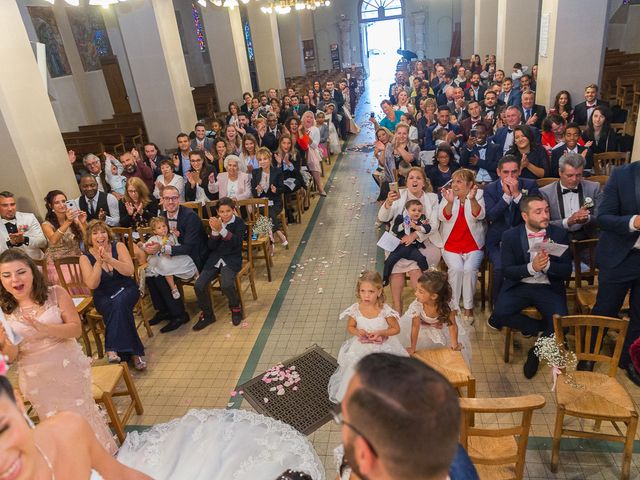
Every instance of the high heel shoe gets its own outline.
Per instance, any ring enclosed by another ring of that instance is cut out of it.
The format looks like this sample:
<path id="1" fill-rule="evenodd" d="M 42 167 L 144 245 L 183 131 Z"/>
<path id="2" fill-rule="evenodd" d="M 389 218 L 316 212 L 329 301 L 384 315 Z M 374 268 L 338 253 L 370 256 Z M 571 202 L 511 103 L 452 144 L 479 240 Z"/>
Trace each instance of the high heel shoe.
<path id="1" fill-rule="evenodd" d="M 147 364 L 145 360 L 143 360 L 141 356 L 133 356 L 132 359 L 133 359 L 134 367 L 137 371 L 142 371 L 147 369 Z"/>

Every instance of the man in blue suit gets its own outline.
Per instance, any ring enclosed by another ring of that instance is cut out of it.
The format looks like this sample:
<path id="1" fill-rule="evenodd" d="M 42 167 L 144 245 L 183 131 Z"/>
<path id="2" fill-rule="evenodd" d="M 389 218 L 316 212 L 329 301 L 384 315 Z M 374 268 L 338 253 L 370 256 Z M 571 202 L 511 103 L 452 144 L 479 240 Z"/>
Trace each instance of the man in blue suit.
<path id="1" fill-rule="evenodd" d="M 596 252 L 596 258 L 599 269 L 599 286 L 595 305 L 592 314 L 617 317 L 626 295 L 630 290 L 630 322 L 626 336 L 619 366 L 626 369 L 630 366 L 629 347 L 640 335 L 640 162 L 633 163 L 615 168 L 606 185 L 598 211 L 597 218 L 601 233 Z M 591 364 L 584 366 L 593 368 Z"/>
<path id="2" fill-rule="evenodd" d="M 515 106 L 520 107 L 521 103 L 521 91 L 513 86 L 513 82 L 511 78 L 504 78 L 502 85 L 502 90 L 499 95 L 499 99 L 504 102 L 508 106 Z"/>
<path id="3" fill-rule="evenodd" d="M 179 204 L 179 193 L 176 187 L 168 186 L 163 189 L 162 196 L 163 205 L 166 210 L 162 215 L 166 216 L 170 230 L 179 232 L 179 245 L 172 246 L 155 243 L 145 246 L 145 252 L 149 255 L 157 254 L 173 256 L 180 255 L 189 255 L 200 272 L 208 255 L 207 236 L 200 219 L 193 211 Z M 168 324 L 161 328 L 161 333 L 165 333 L 175 330 L 189 321 L 182 299 L 174 299 L 164 276 L 147 277 L 146 283 L 149 288 L 151 299 L 157 313 L 149 323 L 155 325 L 165 320 L 169 320 Z"/>
<path id="4" fill-rule="evenodd" d="M 506 326 L 519 330 L 525 335 L 536 335 L 540 330 L 545 337 L 553 334 L 553 314 L 568 315 L 564 282 L 571 276 L 572 270 L 571 254 L 568 247 L 560 257 L 552 256 L 544 250 L 544 244 L 550 242 L 568 246 L 569 240 L 565 230 L 550 224 L 550 214 L 548 202 L 542 197 L 538 195 L 523 198 L 519 204 L 524 224 L 506 231 L 502 238 L 502 265 L 505 278 L 492 315 L 489 321 L 489 326 L 496 329 Z M 533 347 L 529 351 L 523 369 L 525 377 L 529 379 L 535 375 L 540 364 Z M 535 307 L 542 316 L 542 323 L 521 313 L 526 307 Z M 539 244 L 543 244 L 543 248 L 536 253 L 529 251 Z"/>
<path id="5" fill-rule="evenodd" d="M 489 140 L 499 145 L 500 145 L 502 154 L 506 153 L 510 149 L 514 142 L 514 133 L 513 129 L 517 126 L 522 124 L 522 113 L 519 107 L 511 106 L 506 108 L 506 121 L 507 125 L 497 129 L 496 132 Z M 532 126 L 529 126 L 537 142 L 539 143 L 541 136 L 539 130 Z"/>
<path id="6" fill-rule="evenodd" d="M 426 130 L 424 138 L 424 144 L 422 150 L 432 151 L 436 150 L 436 145 L 433 139 L 433 134 L 435 130 L 444 129 L 448 131 L 447 142 L 448 143 L 453 146 L 458 146 L 459 142 L 458 136 L 461 135 L 459 126 L 450 122 L 450 109 L 446 106 L 439 106 L 438 111 L 437 122 Z"/>
<path id="7" fill-rule="evenodd" d="M 460 149 L 460 165 L 465 168 L 472 170 L 476 173 L 476 182 L 483 183 L 487 183 L 495 180 L 498 178 L 496 173 L 499 160 L 502 156 L 499 145 L 487 141 L 487 134 L 488 130 L 485 123 L 479 122 L 471 129 L 469 137 L 466 142 L 465 146 Z M 476 107 L 478 102 L 475 102 Z"/>
<path id="8" fill-rule="evenodd" d="M 539 191 L 535 180 L 519 178 L 520 168 L 520 159 L 512 155 L 508 155 L 501 158 L 498 163 L 497 172 L 499 179 L 487 185 L 484 190 L 484 196 L 488 226 L 485 243 L 489 260 L 493 266 L 492 297 L 494 305 L 503 280 L 502 264 L 500 249 L 503 232 L 524 222 L 518 206 L 522 199 L 528 195 L 538 195 Z"/>

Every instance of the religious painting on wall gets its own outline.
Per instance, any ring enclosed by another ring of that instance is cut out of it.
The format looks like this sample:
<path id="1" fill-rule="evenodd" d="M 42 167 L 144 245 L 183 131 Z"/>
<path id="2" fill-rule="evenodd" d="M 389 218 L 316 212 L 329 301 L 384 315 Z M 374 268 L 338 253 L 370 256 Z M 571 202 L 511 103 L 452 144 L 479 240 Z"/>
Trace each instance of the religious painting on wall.
<path id="1" fill-rule="evenodd" d="M 66 54 L 62 39 L 55 19 L 52 7 L 47 7 L 29 6 L 28 9 L 39 42 L 45 45 L 46 58 L 49 74 L 53 78 L 69 75 L 72 73 Z"/>
<path id="2" fill-rule="evenodd" d="M 94 71 L 101 69 L 100 60 L 100 56 L 108 56 L 112 55 L 112 51 L 104 21 L 99 7 L 95 6 L 87 6 L 83 8 L 67 8 L 67 12 L 75 42 L 85 71 Z"/>

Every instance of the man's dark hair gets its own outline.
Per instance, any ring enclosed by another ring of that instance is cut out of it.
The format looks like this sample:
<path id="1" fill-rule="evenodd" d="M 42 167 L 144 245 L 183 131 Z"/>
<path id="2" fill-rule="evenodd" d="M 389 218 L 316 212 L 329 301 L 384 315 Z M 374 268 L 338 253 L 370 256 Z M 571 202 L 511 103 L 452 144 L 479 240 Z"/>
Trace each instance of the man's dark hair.
<path id="1" fill-rule="evenodd" d="M 498 162 L 498 167 L 497 165 L 498 170 L 501 170 L 504 164 L 509 163 L 516 163 L 520 168 L 520 160 L 517 156 L 508 154 L 510 155 L 504 155 Z"/>
<path id="2" fill-rule="evenodd" d="M 189 135 L 183 132 L 182 132 L 177 135 L 176 140 L 177 142 L 180 138 L 184 137 L 189 138 Z"/>
<path id="3" fill-rule="evenodd" d="M 201 122 L 199 122 L 195 124 L 194 129 L 194 130 L 198 128 L 198 127 L 202 127 L 206 129 L 206 125 L 203 123 Z"/>
<path id="4" fill-rule="evenodd" d="M 438 112 L 444 111 L 448 111 L 446 112 L 451 113 L 451 109 L 446 105 L 442 105 L 438 107 Z"/>
<path id="5" fill-rule="evenodd" d="M 5 198 L 15 198 L 15 195 L 12 193 L 8 191 L 1 191 L 0 193 L 0 197 Z"/>
<path id="6" fill-rule="evenodd" d="M 581 132 L 581 128 L 580 127 L 577 123 L 573 122 L 568 122 L 565 128 L 565 132 L 570 129 L 577 129 L 579 133 Z"/>
<path id="7" fill-rule="evenodd" d="M 547 201 L 544 197 L 538 194 L 534 195 L 531 195 L 525 196 L 521 199 L 519 203 L 520 211 L 528 214 L 530 202 L 531 203 L 537 201 Z"/>
<path id="8" fill-rule="evenodd" d="M 497 97 L 496 91 L 495 93 L 493 90 L 487 90 L 484 95 L 485 97 L 490 94 L 491 94 Z"/>
<path id="9" fill-rule="evenodd" d="M 411 479 L 428 478 L 447 473 L 457 450 L 461 417 L 457 394 L 455 390 L 443 376 L 417 359 L 397 356 L 385 353 L 374 353 L 363 358 L 355 368 L 361 384 L 349 397 L 345 406 L 350 422 L 360 429 L 383 460 L 387 471 L 395 478 Z"/>

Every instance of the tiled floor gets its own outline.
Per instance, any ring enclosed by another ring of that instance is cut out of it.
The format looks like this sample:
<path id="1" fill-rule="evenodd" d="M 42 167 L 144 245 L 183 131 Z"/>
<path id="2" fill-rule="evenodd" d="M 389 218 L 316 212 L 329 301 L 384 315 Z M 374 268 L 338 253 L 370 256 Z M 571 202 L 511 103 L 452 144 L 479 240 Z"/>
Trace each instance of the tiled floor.
<path id="1" fill-rule="evenodd" d="M 344 322 L 338 321 L 338 314 L 354 301 L 355 280 L 363 269 L 375 269 L 378 256 L 374 223 L 378 206 L 375 202 L 376 187 L 371 177 L 372 154 L 350 150 L 356 146 L 372 142 L 373 131 L 367 120 L 371 106 L 380 103 L 377 97 L 361 100 L 358 111 L 362 132 L 352 140 L 339 161 L 326 171 L 325 181 L 330 179 L 329 197 L 313 202 L 312 208 L 304 216 L 304 224 L 290 226 L 291 250 L 276 249 L 273 283 L 267 282 L 264 266 L 257 266 L 259 300 L 253 302 L 247 293 L 247 318 L 244 327 L 232 327 L 223 299 L 215 310 L 223 313 L 216 324 L 200 332 L 193 332 L 188 325 L 175 332 L 144 340 L 148 350 L 149 370 L 135 376 L 145 409 L 144 415 L 132 418 L 131 422 L 140 425 L 152 425 L 182 415 L 190 408 L 251 407 L 239 397 L 231 400 L 230 393 L 236 386 L 280 361 L 300 353 L 313 344 L 319 345 L 335 356 L 347 335 Z M 497 397 L 541 393 L 548 404 L 534 415 L 526 469 L 526 478 L 608 479 L 618 477 L 621 455 L 606 443 L 593 443 L 568 440 L 563 442 L 559 474 L 549 472 L 551 431 L 553 427 L 555 408 L 548 369 L 544 366 L 533 380 L 526 380 L 521 373 L 524 356 L 532 341 L 518 337 L 519 348 L 512 354 L 511 363 L 502 362 L 504 336 L 485 327 L 486 313 L 477 309 L 475 328 L 471 333 L 473 351 L 472 370 L 477 379 L 477 396 Z M 338 426 L 327 424 L 311 435 L 310 439 L 327 467 L 327 479 L 335 478 L 332 450 L 340 441 Z M 639 403 L 640 391 L 620 372 L 617 376 Z M 640 455 L 635 454 L 631 478 L 640 478 Z M 511 417 L 494 417 L 479 421 L 498 424 L 510 421 Z M 196 314 L 193 294 L 187 289 L 187 305 Z M 407 287 L 405 306 L 413 294 Z"/>

